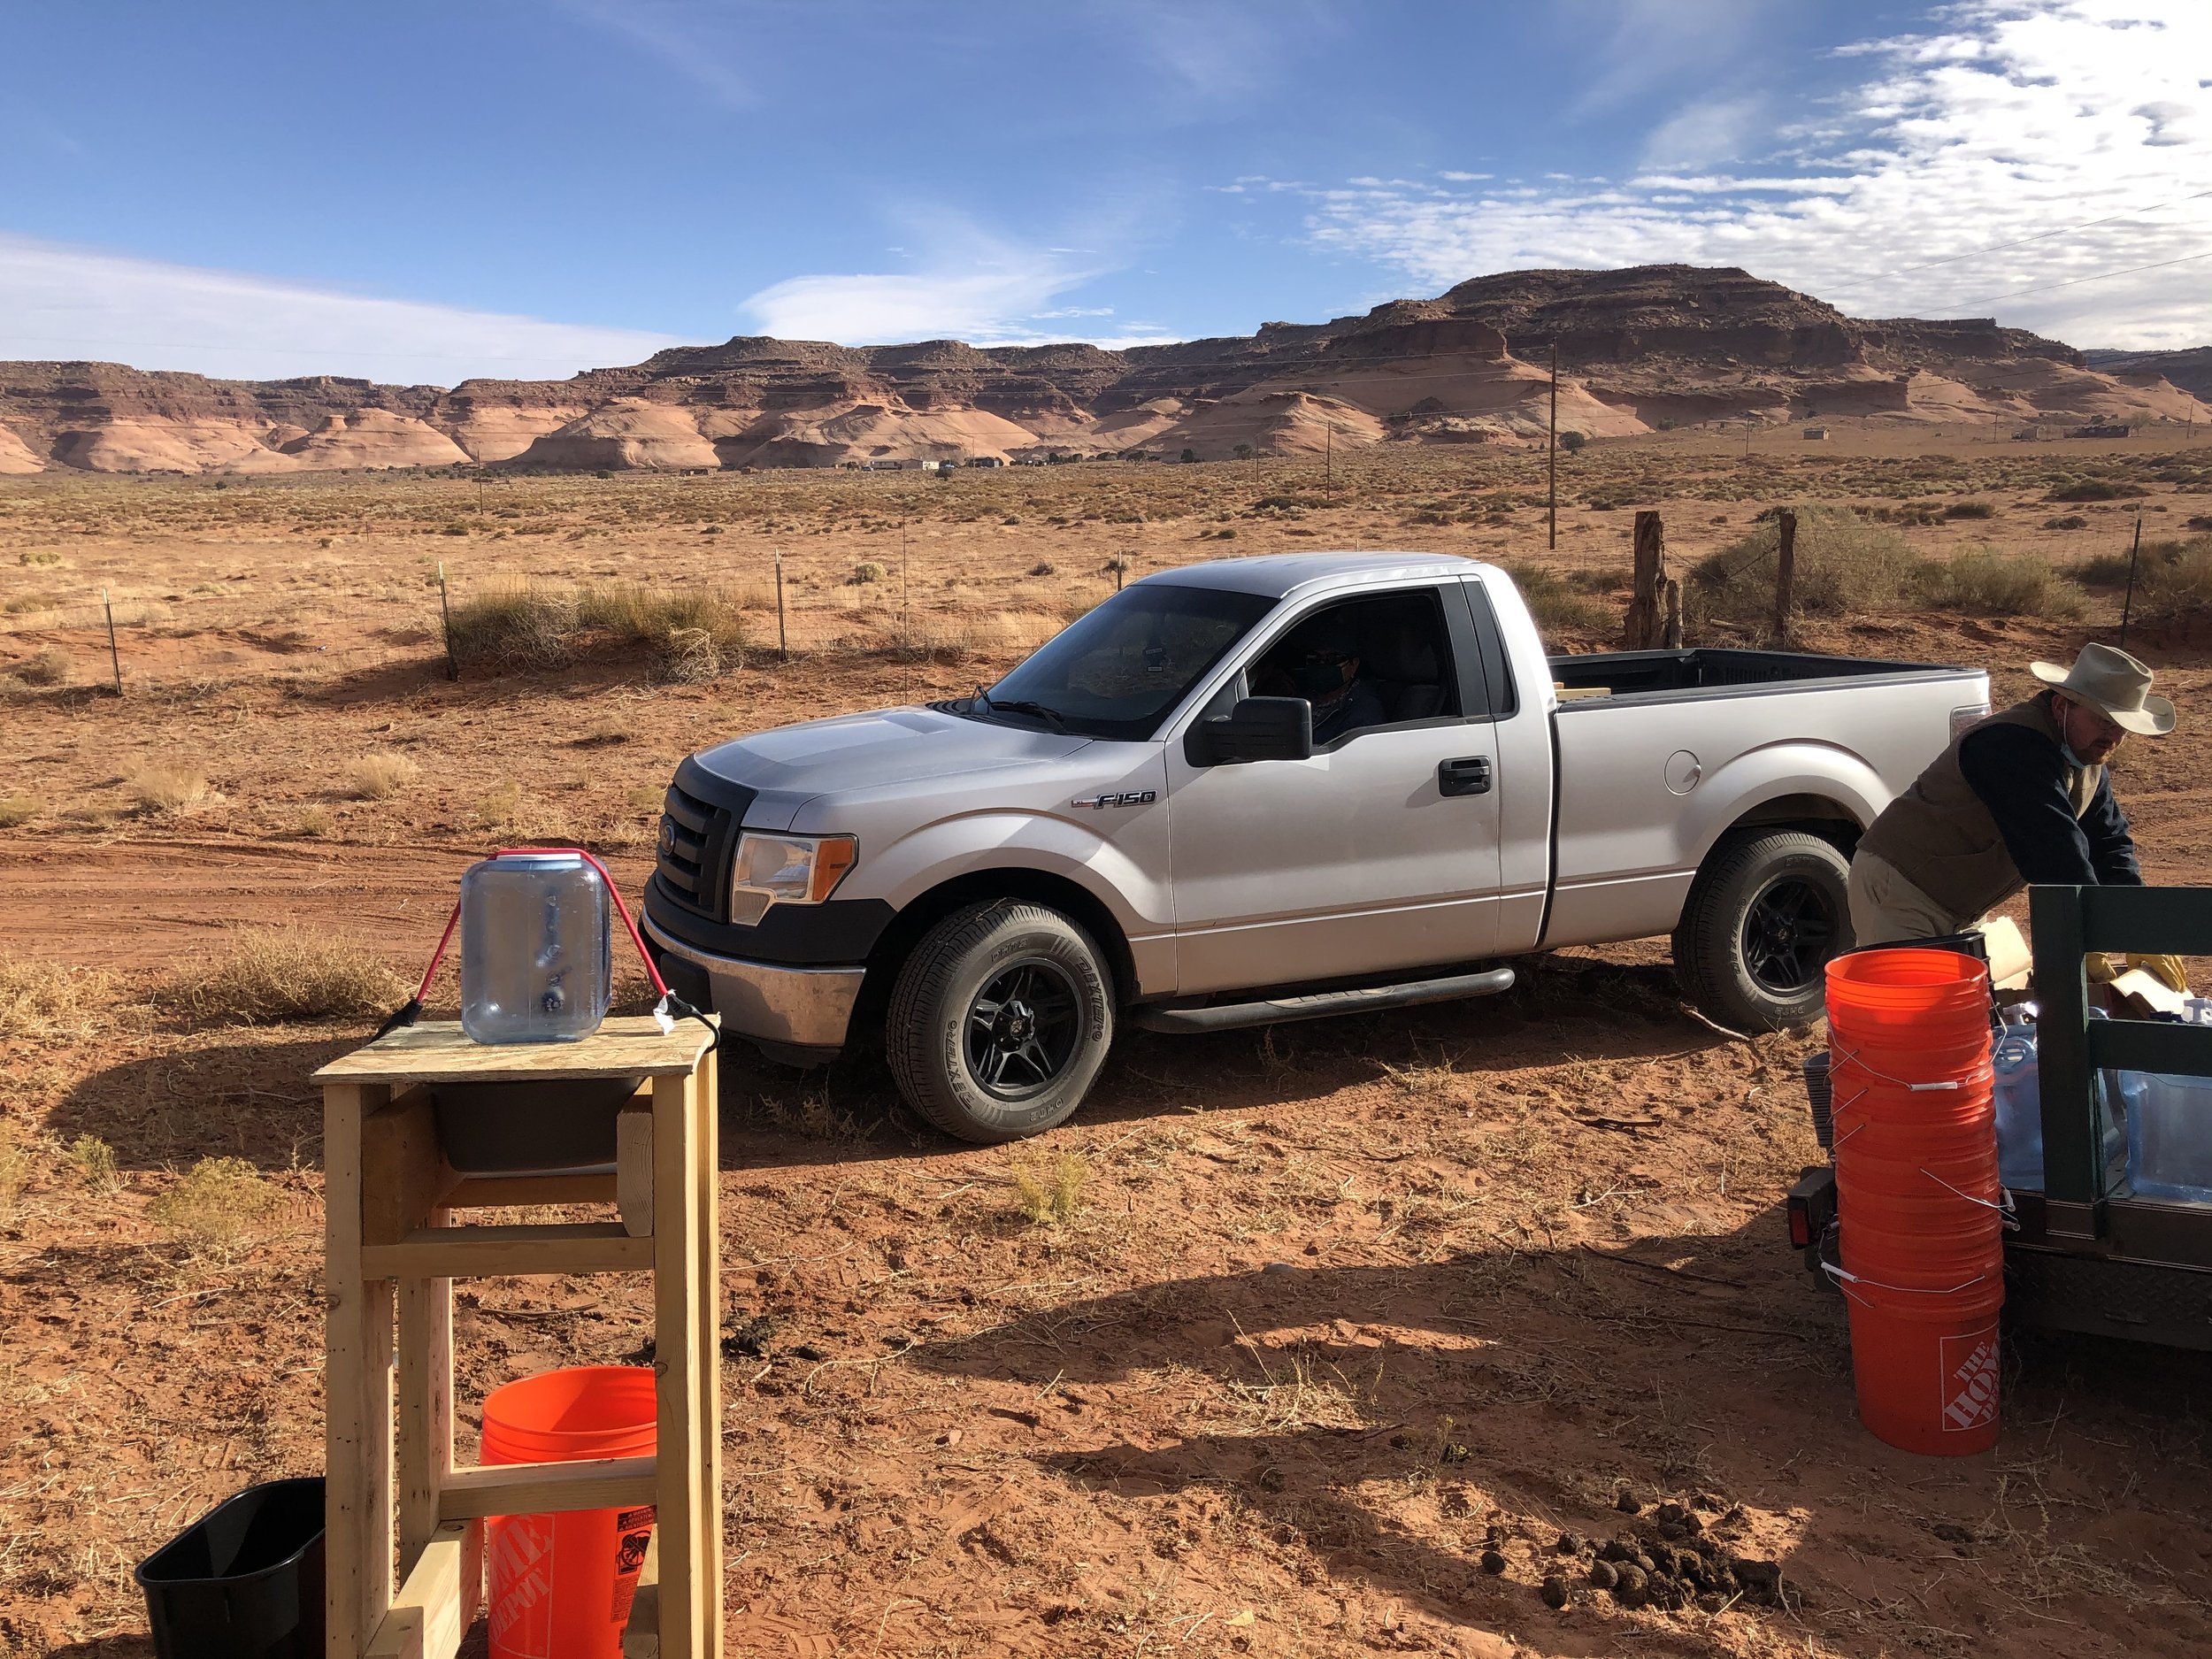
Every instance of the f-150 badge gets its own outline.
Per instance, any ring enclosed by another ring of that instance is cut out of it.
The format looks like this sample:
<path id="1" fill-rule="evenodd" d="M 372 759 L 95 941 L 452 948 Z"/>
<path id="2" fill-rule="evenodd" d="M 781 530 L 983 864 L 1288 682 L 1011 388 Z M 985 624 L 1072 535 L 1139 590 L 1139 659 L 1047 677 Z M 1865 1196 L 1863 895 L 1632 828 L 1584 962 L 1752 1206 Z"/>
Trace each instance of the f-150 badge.
<path id="1" fill-rule="evenodd" d="M 1102 793 L 1094 797 L 1074 799 L 1071 803 L 1072 807 L 1079 809 L 1103 809 L 1151 804 L 1157 800 L 1157 791 L 1145 790 L 1141 792 Z"/>

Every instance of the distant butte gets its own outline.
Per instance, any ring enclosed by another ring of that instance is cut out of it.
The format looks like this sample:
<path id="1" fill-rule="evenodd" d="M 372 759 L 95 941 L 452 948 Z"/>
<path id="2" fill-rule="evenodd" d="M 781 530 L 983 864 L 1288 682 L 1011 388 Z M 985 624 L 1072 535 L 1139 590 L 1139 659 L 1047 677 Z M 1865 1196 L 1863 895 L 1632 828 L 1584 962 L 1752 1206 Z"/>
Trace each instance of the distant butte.
<path id="1" fill-rule="evenodd" d="M 1322 325 L 1267 323 L 1256 334 L 1110 351 L 1082 344 L 977 348 L 952 340 L 859 349 L 755 336 L 662 352 L 633 367 L 592 370 L 559 383 L 472 380 L 448 390 L 328 377 L 250 383 L 79 361 L 0 363 L 0 472 L 265 473 L 476 464 L 549 471 L 729 469 L 1142 452 L 1214 459 L 1382 444 L 1526 443 L 1545 430 L 1549 349 L 1559 349 L 1561 426 L 1600 438 L 1716 420 L 1861 419 L 1884 425 L 2208 420 L 2202 353 L 2093 354 L 1989 320 L 1854 319 L 1819 301 L 1736 269 L 1656 265 L 1614 271 L 1524 271 L 1474 279 L 1433 299 L 1396 301 Z"/>

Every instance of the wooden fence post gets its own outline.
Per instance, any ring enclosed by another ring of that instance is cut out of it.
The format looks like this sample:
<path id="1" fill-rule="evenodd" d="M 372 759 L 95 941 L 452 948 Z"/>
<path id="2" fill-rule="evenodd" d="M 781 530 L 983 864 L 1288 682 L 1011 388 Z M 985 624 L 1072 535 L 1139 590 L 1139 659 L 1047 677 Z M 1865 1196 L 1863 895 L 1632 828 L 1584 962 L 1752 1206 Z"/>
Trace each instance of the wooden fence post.
<path id="1" fill-rule="evenodd" d="M 1670 578 L 1665 580 L 1663 588 L 1664 609 L 1664 631 L 1663 642 L 1665 649 L 1671 650 L 1680 649 L 1684 642 L 1684 635 L 1680 585 L 1678 580 Z"/>
<path id="2" fill-rule="evenodd" d="M 1778 559 L 1774 635 L 1777 649 L 1787 648 L 1791 613 L 1793 604 L 1793 572 L 1797 517 L 1793 510 L 1781 509 L 1777 513 Z"/>
<path id="3" fill-rule="evenodd" d="M 786 612 L 785 588 L 782 552 L 779 549 L 775 554 L 774 566 L 779 634 L 780 658 L 787 664 L 789 660 Z"/>
<path id="4" fill-rule="evenodd" d="M 1655 510 L 1640 510 L 1635 513 L 1633 531 L 1634 589 L 1624 626 L 1624 649 L 1635 650 L 1655 649 L 1661 643 L 1663 632 L 1663 587 L 1666 581 L 1661 513 Z"/>
<path id="5" fill-rule="evenodd" d="M 452 639 L 447 577 L 442 559 L 437 565 L 437 579 L 441 600 L 442 634 L 447 659 L 447 674 L 449 681 L 457 681 L 460 676 L 460 668 Z"/>

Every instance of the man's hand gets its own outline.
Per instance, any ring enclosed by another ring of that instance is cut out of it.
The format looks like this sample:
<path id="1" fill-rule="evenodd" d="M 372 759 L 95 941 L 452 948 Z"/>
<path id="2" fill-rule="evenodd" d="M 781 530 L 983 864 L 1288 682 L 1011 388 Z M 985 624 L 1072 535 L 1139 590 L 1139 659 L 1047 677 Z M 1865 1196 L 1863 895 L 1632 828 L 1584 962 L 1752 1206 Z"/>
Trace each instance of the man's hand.
<path id="1" fill-rule="evenodd" d="M 2189 989 L 2185 964 L 2180 957 L 2170 954 L 2128 953 L 2125 959 L 2128 967 L 2150 973 L 2175 993 L 2186 994 Z"/>

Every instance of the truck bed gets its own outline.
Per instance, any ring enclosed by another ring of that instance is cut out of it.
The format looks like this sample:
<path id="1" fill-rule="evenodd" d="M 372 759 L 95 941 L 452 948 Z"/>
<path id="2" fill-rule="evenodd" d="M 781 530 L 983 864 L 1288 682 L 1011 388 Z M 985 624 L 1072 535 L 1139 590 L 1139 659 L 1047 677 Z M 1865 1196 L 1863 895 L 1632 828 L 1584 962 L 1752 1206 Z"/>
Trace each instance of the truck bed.
<path id="1" fill-rule="evenodd" d="M 1555 686 L 1564 698 L 1578 701 L 1594 696 L 1645 697 L 1671 694 L 1707 694 L 1729 688 L 1839 680 L 1870 680 L 1919 674 L 1950 674 L 1959 672 L 1947 665 L 1785 651 L 1703 648 L 1550 656 L 1547 659 Z"/>

